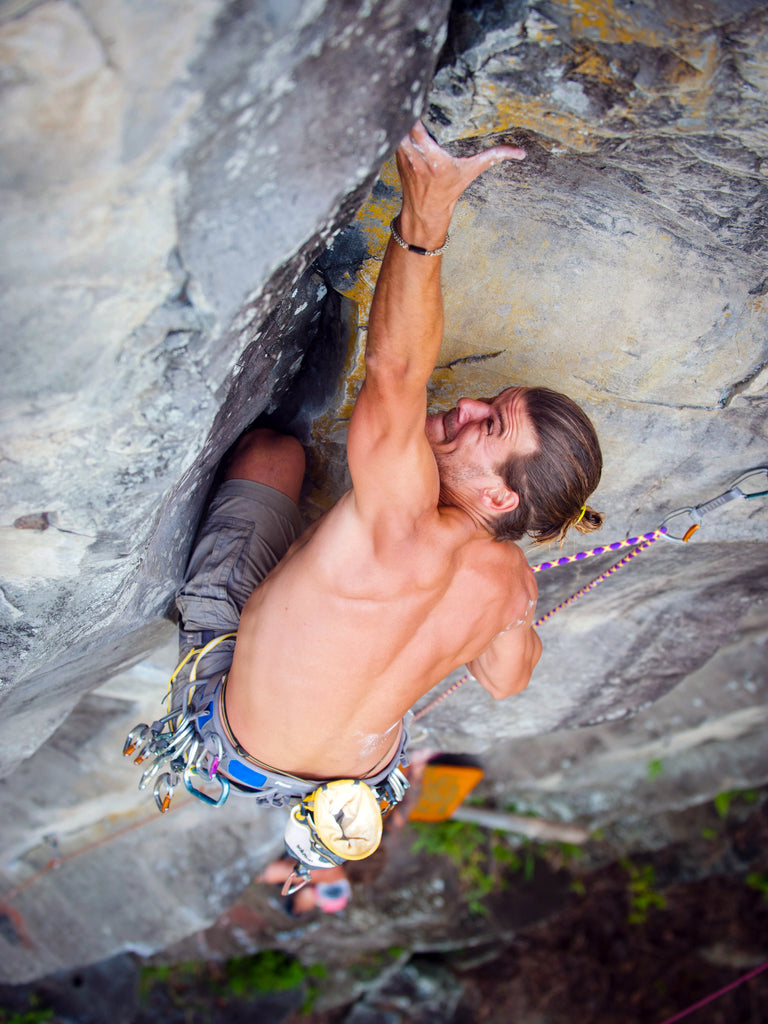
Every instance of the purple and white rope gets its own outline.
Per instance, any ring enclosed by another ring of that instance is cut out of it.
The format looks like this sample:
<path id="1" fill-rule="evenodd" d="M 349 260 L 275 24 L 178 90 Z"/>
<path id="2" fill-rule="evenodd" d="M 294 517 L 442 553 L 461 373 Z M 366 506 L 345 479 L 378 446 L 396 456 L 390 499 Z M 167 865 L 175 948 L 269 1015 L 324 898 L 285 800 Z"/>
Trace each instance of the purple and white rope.
<path id="1" fill-rule="evenodd" d="M 553 561 L 547 561 L 531 567 L 534 573 L 583 560 L 596 555 L 638 545 L 645 541 L 652 542 L 667 532 L 666 528 L 662 527 L 639 536 L 613 542 L 607 545 L 596 547 L 590 550 L 559 558 Z"/>

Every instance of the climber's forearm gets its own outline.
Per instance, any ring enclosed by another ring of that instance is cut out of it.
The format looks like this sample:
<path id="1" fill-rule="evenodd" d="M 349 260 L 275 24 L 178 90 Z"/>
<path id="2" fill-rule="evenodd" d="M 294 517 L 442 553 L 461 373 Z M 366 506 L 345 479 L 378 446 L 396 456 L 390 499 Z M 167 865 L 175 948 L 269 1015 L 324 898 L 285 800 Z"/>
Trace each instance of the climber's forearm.
<path id="1" fill-rule="evenodd" d="M 429 257 L 407 251 L 390 238 L 377 283 L 369 321 L 366 357 L 366 373 L 369 385 L 378 388 L 396 388 L 419 393 L 425 388 L 438 357 L 443 333 L 443 311 L 440 281 L 440 257 Z M 412 244 L 423 245 L 416 238 L 425 240 L 437 232 L 433 229 L 411 227 L 417 222 L 408 217 L 404 209 L 399 222 L 401 236 Z M 447 233 L 447 219 L 443 231 Z"/>
<path id="2" fill-rule="evenodd" d="M 541 655 L 542 645 L 537 633 L 530 625 L 513 629 L 499 635 L 481 655 L 467 664 L 468 669 L 488 692 L 496 699 L 502 699 L 521 692 L 528 685 L 533 671 Z"/>

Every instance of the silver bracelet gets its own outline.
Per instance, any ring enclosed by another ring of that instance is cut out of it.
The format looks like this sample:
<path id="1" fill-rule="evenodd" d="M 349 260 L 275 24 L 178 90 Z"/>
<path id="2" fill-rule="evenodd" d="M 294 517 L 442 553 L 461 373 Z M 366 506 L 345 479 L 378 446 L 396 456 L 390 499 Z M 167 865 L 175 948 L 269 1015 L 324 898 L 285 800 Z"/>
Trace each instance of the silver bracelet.
<path id="1" fill-rule="evenodd" d="M 390 229 L 392 237 L 397 244 L 406 250 L 412 252 L 425 256 L 441 256 L 447 247 L 451 237 L 448 233 L 442 246 L 434 250 L 428 250 L 422 247 L 406 243 L 400 235 L 395 225 L 397 217 L 394 217 L 390 224 Z"/>

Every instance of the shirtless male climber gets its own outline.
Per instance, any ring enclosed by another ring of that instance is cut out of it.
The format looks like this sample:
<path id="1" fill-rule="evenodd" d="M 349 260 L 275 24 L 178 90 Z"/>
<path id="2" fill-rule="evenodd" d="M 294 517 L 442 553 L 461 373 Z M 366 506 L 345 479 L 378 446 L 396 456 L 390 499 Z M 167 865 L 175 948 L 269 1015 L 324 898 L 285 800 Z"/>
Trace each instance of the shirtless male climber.
<path id="1" fill-rule="evenodd" d="M 595 432 L 585 414 L 566 397 L 547 390 L 511 386 L 492 399 L 461 399 L 453 410 L 428 416 L 426 387 L 440 350 L 443 327 L 439 253 L 446 241 L 452 212 L 462 192 L 480 173 L 502 160 L 523 160 L 525 151 L 501 145 L 469 158 L 452 158 L 418 122 L 396 151 L 403 197 L 378 278 L 369 320 L 364 380 L 349 424 L 347 451 L 352 487 L 331 510 L 304 532 L 296 506 L 305 470 L 304 451 L 297 439 L 260 428 L 243 435 L 196 541 L 185 584 L 178 593 L 183 651 L 206 649 L 195 675 L 208 681 L 191 704 L 208 753 L 206 774 L 262 801 L 279 804 L 304 797 L 326 780 L 365 780 L 374 790 L 390 781 L 404 758 L 406 713 L 430 688 L 463 663 L 493 698 L 505 698 L 526 688 L 542 646 L 532 624 L 538 588 L 517 541 L 526 533 L 542 541 L 561 537 L 571 525 L 583 532 L 598 528 L 602 517 L 584 504 L 601 477 L 601 455 Z M 341 859 L 306 859 L 313 867 Z M 216 636 L 238 634 L 218 644 Z"/>

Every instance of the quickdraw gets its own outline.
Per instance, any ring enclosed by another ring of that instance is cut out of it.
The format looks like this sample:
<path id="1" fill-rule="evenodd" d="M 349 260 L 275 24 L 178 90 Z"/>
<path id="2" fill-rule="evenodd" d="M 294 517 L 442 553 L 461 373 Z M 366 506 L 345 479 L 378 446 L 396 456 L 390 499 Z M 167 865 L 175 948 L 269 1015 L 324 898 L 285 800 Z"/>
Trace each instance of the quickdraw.
<path id="1" fill-rule="evenodd" d="M 194 659 L 184 688 L 181 709 L 174 709 L 151 725 L 140 723 L 129 732 L 123 748 L 123 756 L 133 757 L 134 764 L 141 765 L 150 758 L 154 760 L 143 770 L 138 789 L 143 790 L 154 780 L 153 795 L 160 813 L 168 812 L 175 791 L 182 781 L 188 792 L 209 805 L 219 807 L 225 802 L 229 793 L 229 781 L 216 773 L 222 752 L 213 743 L 212 748 L 202 743 L 196 725 L 198 714 L 191 711 L 192 696 L 198 684 L 197 673 L 201 660 L 220 643 L 235 638 L 237 633 L 228 633 L 214 639 L 202 647 L 191 650 L 180 663 L 171 676 L 166 697 L 170 706 L 175 684 L 182 670 Z"/>
<path id="2" fill-rule="evenodd" d="M 685 515 L 689 516 L 692 522 L 685 531 L 682 537 L 673 536 L 667 528 L 666 539 L 676 543 L 687 543 L 702 524 L 703 516 L 736 499 L 752 499 L 768 496 L 768 489 L 759 490 L 752 490 L 752 481 L 762 478 L 765 484 L 768 484 L 768 467 L 764 466 L 747 471 L 734 481 L 727 490 L 714 498 L 700 505 L 693 507 L 683 507 L 675 510 L 667 515 L 663 521 L 662 526 Z"/>
<path id="3" fill-rule="evenodd" d="M 761 466 L 745 472 L 734 481 L 727 490 L 714 498 L 695 507 L 683 507 L 668 513 L 656 530 L 638 536 L 616 541 L 551 561 L 547 561 L 531 567 L 534 573 L 584 560 L 594 556 L 629 547 L 634 549 L 605 571 L 535 621 L 532 627 L 537 628 L 546 622 L 554 615 L 599 585 L 641 553 L 657 540 L 662 538 L 677 543 L 688 543 L 694 534 L 701 526 L 703 516 L 736 499 L 750 499 L 768 496 L 768 489 L 753 490 L 750 482 L 762 478 L 768 485 L 768 466 Z M 414 714 L 414 721 L 420 719 L 469 680 L 472 674 L 466 672 L 440 695 Z M 680 538 L 671 534 L 667 524 L 686 514 L 693 521 Z"/>

